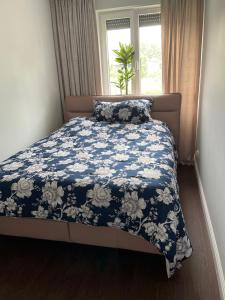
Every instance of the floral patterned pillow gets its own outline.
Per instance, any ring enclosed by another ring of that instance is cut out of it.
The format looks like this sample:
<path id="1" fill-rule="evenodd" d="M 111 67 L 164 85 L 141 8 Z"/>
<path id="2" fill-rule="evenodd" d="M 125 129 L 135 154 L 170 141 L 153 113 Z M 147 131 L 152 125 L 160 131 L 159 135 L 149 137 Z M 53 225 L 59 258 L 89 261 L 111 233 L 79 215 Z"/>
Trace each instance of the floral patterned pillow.
<path id="1" fill-rule="evenodd" d="M 152 105 L 152 100 L 139 99 L 137 100 L 129 100 L 118 102 L 106 102 L 98 100 L 95 100 L 94 106 L 94 110 L 93 117 L 98 121 L 117 122 L 121 123 L 126 122 L 138 124 L 150 121 L 151 119 L 150 113 Z"/>

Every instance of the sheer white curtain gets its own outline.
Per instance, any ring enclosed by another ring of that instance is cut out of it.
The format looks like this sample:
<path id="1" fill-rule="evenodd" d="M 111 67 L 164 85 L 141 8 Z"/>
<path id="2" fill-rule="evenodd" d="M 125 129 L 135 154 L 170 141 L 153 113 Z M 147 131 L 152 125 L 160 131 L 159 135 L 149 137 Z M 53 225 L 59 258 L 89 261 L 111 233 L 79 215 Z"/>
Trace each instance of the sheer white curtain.
<path id="1" fill-rule="evenodd" d="M 197 112 L 198 100 L 199 84 L 201 57 L 202 33 L 203 24 L 204 4 L 204 0 L 161 0 L 162 44 L 162 55 L 163 77 L 163 85 L 165 93 L 178 92 L 182 93 L 181 123 L 179 153 L 180 151 L 180 160 L 185 163 L 189 163 L 193 161 L 195 150 Z"/>
<path id="2" fill-rule="evenodd" d="M 66 96 L 75 95 L 101 95 L 102 90 L 101 88 L 100 65 L 97 30 L 95 10 L 94 0 L 50 0 L 50 4 L 52 16 L 53 30 L 59 78 L 61 98 L 63 102 Z"/>

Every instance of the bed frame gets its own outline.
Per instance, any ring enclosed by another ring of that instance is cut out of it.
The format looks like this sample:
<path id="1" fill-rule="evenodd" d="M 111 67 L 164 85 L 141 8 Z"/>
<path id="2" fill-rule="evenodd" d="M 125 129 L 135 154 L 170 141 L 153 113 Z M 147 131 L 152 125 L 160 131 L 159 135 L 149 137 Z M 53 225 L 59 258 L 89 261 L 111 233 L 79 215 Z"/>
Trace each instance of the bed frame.
<path id="1" fill-rule="evenodd" d="M 70 242 L 74 242 L 84 244 L 100 246 L 132 250 L 150 253 L 159 254 L 158 250 L 152 245 L 141 237 L 134 236 L 119 229 L 106 227 L 97 227 L 80 224 L 61 221 L 45 220 L 29 218 L 0 217 L 0 234 L 5 235 L 25 237 Z M 90 116 L 93 110 L 93 100 L 98 99 L 104 99 L 104 101 L 120 101 L 140 98 L 148 99 L 152 98 L 154 101 L 151 114 L 153 118 L 166 122 L 171 130 L 178 147 L 179 143 L 180 119 L 181 95 L 177 93 L 155 96 L 119 96 L 115 97 L 111 96 L 79 96 L 69 97 L 65 98 L 64 117 L 65 121 L 69 121 L 72 118 L 78 116 Z"/>
<path id="2" fill-rule="evenodd" d="M 179 145 L 180 121 L 181 98 L 181 94 L 177 93 L 167 94 L 155 96 L 75 96 L 67 97 L 65 100 L 64 119 L 67 123 L 71 118 L 79 116 L 90 116 L 93 111 L 93 101 L 96 99 L 107 101 L 120 102 L 118 101 L 137 99 L 153 99 L 153 105 L 151 115 L 154 119 L 157 119 L 166 122 L 172 132 L 177 146 Z"/>

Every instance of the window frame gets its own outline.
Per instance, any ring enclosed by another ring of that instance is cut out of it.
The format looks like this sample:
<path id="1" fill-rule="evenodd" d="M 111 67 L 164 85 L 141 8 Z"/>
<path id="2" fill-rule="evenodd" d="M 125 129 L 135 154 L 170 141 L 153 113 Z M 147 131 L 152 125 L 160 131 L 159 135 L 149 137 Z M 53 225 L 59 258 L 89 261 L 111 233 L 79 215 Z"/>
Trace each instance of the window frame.
<path id="1" fill-rule="evenodd" d="M 102 82 L 103 94 L 109 95 L 109 82 L 110 78 L 109 75 L 108 60 L 107 37 L 106 20 L 122 18 L 130 18 L 131 43 L 134 47 L 135 51 L 135 58 L 133 64 L 135 71 L 135 76 L 132 80 L 131 84 L 132 88 L 132 94 L 141 94 L 140 64 L 139 45 L 139 15 L 151 13 L 154 8 L 160 8 L 160 4 L 155 4 L 157 5 L 153 5 L 138 7 L 122 8 L 107 10 L 101 10 L 97 11 L 97 24 L 99 39 L 100 58 L 101 64 L 101 72 Z"/>

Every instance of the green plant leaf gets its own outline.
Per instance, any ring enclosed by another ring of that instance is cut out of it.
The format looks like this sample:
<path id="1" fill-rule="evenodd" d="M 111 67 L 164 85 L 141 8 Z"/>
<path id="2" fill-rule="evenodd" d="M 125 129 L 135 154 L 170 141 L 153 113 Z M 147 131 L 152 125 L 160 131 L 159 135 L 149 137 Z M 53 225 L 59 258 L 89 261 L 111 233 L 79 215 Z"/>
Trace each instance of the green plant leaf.
<path id="1" fill-rule="evenodd" d="M 119 49 L 116 49 L 112 51 L 116 54 L 115 61 L 117 63 L 122 66 L 117 71 L 118 75 L 117 82 L 113 82 L 119 89 L 120 87 L 121 94 L 124 89 L 126 90 L 126 95 L 128 92 L 128 88 L 129 80 L 136 75 L 135 74 L 133 67 L 132 69 L 132 63 L 135 53 L 134 49 L 132 45 L 128 45 L 121 43 L 119 43 Z"/>

